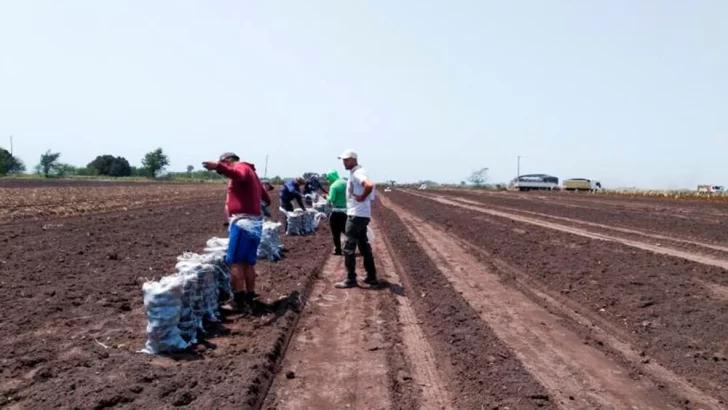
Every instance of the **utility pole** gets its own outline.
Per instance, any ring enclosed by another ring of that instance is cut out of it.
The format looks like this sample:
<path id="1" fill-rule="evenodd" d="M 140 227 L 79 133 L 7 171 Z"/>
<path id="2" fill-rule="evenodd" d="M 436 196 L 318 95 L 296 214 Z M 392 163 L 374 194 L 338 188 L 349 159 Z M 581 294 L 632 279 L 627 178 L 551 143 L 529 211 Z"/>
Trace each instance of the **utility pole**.
<path id="1" fill-rule="evenodd" d="M 521 155 L 517 156 L 517 180 L 520 176 L 520 163 Z"/>
<path id="2" fill-rule="evenodd" d="M 267 178 L 268 159 L 268 154 L 266 154 L 266 158 L 264 172 L 264 178 Z"/>
<path id="3" fill-rule="evenodd" d="M 13 154 L 13 137 L 14 136 L 10 135 L 10 153 L 12 157 Z"/>

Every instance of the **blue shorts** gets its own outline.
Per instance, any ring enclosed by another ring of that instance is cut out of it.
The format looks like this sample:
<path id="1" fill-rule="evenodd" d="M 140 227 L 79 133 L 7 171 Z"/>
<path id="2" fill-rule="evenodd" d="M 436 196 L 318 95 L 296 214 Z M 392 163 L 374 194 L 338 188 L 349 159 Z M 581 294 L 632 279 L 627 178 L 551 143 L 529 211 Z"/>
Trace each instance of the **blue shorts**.
<path id="1" fill-rule="evenodd" d="M 257 263 L 257 252 L 261 241 L 262 231 L 262 220 L 251 220 L 249 219 L 245 221 L 246 229 L 241 228 L 237 223 L 230 223 L 229 240 L 227 254 L 224 261 L 228 264 L 245 264 L 253 266 Z"/>

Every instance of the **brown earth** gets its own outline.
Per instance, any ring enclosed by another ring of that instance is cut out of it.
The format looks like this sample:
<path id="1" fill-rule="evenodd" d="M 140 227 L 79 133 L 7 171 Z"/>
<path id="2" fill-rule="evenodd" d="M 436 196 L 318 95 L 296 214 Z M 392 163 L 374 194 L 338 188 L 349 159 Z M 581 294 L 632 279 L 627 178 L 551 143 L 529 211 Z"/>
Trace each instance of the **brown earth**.
<path id="1" fill-rule="evenodd" d="M 135 209 L 185 203 L 192 203 L 223 198 L 224 184 L 216 183 L 183 185 L 185 184 L 109 183 L 84 185 L 79 183 L 67 187 L 61 180 L 55 185 L 44 187 L 16 187 L 10 188 L 0 187 L 0 223 L 24 220 L 45 219 L 83 215 L 91 215 L 96 213 L 118 211 L 122 212 Z"/>
<path id="2" fill-rule="evenodd" d="M 377 291 L 360 289 L 342 291 L 330 288 L 342 269 L 340 258 L 330 258 L 330 234 L 325 224 L 311 237 L 284 237 L 287 258 L 277 263 L 259 262 L 258 290 L 272 307 L 264 316 L 225 314 L 225 322 L 191 351 L 166 357 L 136 353 L 144 346 L 146 321 L 140 284 L 171 272 L 179 253 L 201 250 L 209 237 L 227 235 L 221 220 L 224 185 L 103 184 L 96 185 L 0 188 L 6 213 L 0 215 L 0 307 L 4 315 L 0 325 L 0 408 L 32 408 L 302 408 L 307 404 L 343 408 L 447 409 L 618 408 L 628 402 L 634 408 L 720 408 L 728 397 L 723 387 L 728 383 L 728 305 L 728 275 L 726 270 L 632 246 L 554 229 L 556 222 L 590 230 L 606 229 L 583 222 L 642 230 L 635 234 L 611 229 L 608 233 L 646 241 L 645 233 L 670 236 L 673 244 L 701 240 L 720 246 L 719 236 L 693 230 L 682 222 L 691 220 L 718 229 L 711 219 L 721 208 L 653 202 L 647 205 L 564 195 L 494 196 L 472 193 L 447 205 L 396 190 L 377 202 L 374 207 L 376 264 L 387 285 Z M 669 222 L 661 225 L 649 214 L 662 207 Z M 479 206 L 512 213 L 513 218 L 482 213 Z M 276 204 L 272 205 L 273 219 L 279 219 Z"/>
<path id="3" fill-rule="evenodd" d="M 601 224 L 634 229 L 639 229 L 654 233 L 661 233 L 688 239 L 704 241 L 708 243 L 728 246 L 728 205 L 723 203 L 719 204 L 706 203 L 701 205 L 686 206 L 682 201 L 665 201 L 651 200 L 647 203 L 640 201 L 608 199 L 596 196 L 558 194 L 546 195 L 535 193 L 482 193 L 465 190 L 437 192 L 450 196 L 461 197 L 493 205 L 563 217 L 574 218 Z"/>
<path id="4" fill-rule="evenodd" d="M 96 179 L 84 179 L 80 178 L 76 179 L 68 178 L 46 178 L 4 177 L 0 177 L 0 187 L 5 188 L 34 188 L 53 187 L 57 188 L 62 187 L 88 187 L 119 186 L 134 186 L 153 185 L 170 184 L 174 183 L 182 185 L 185 182 L 164 182 L 152 180 L 122 178 Z"/>
<path id="5" fill-rule="evenodd" d="M 502 260 L 542 283 L 549 291 L 565 295 L 583 310 L 608 320 L 631 345 L 639 348 L 647 366 L 651 360 L 660 363 L 699 388 L 725 401 L 728 397 L 723 387 L 728 383 L 728 362 L 726 358 L 728 330 L 723 324 L 728 320 L 728 305 L 706 283 L 725 284 L 727 270 L 633 248 L 621 244 L 586 238 L 461 208 L 456 211 L 451 207 L 401 192 L 393 192 L 387 197 L 419 216 L 486 251 L 495 258 Z"/>
<path id="6" fill-rule="evenodd" d="M 499 217 L 510 219 L 593 239 L 619 243 L 643 250 L 647 250 L 654 253 L 669 255 L 707 265 L 728 269 L 728 247 L 701 242 L 639 230 L 595 223 L 578 219 L 555 216 L 547 214 L 521 210 L 514 208 L 496 206 L 460 197 L 440 196 L 441 195 L 426 196 L 418 195 L 424 198 L 433 200 L 442 204 L 473 210 Z"/>
<path id="7" fill-rule="evenodd" d="M 151 408 L 250 408 L 261 401 L 298 316 L 299 302 L 330 252 L 327 227 L 313 237 L 285 237 L 286 258 L 278 263 L 259 262 L 258 292 L 268 301 L 288 297 L 275 312 L 261 317 L 228 317 L 221 334 L 202 343 L 192 352 L 171 357 L 136 353 L 144 346 L 146 320 L 143 309 L 141 285 L 145 278 L 158 278 L 172 271 L 178 255 L 186 251 L 200 252 L 209 237 L 226 235 L 221 218 L 224 190 L 219 188 L 213 195 L 203 188 L 202 196 L 210 195 L 215 198 L 186 204 L 157 205 L 126 212 L 95 214 L 84 217 L 41 219 L 0 225 L 0 288 L 4 296 L 0 301 L 3 317 L 0 323 L 0 406 L 12 409 L 74 408 L 85 409 L 146 407 Z"/>
<path id="8" fill-rule="evenodd" d="M 400 274 L 407 294 L 416 312 L 421 325 L 437 356 L 439 368 L 449 388 L 454 408 L 515 408 L 519 409 L 538 408 L 557 408 L 547 391 L 527 372 L 514 354 L 480 318 L 478 313 L 449 285 L 447 280 L 393 211 L 377 205 L 373 215 L 384 228 L 390 250 L 401 268 Z"/>

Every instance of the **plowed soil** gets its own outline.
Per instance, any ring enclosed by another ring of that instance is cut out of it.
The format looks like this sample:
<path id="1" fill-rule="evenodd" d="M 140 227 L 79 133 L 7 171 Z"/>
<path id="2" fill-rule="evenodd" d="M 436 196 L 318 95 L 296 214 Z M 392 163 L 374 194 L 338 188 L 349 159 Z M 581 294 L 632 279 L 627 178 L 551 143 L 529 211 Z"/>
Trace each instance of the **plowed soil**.
<path id="1" fill-rule="evenodd" d="M 480 320 L 479 315 L 453 288 L 419 244 L 408 232 L 403 223 L 392 211 L 378 206 L 374 215 L 386 229 L 387 239 L 394 257 L 404 266 L 403 282 L 411 301 L 417 312 L 425 332 L 438 355 L 440 369 L 446 377 L 455 408 L 471 409 L 486 405 L 490 408 L 556 408 L 548 393 L 524 368 L 512 351 L 499 340 L 488 326 Z"/>
<path id="2" fill-rule="evenodd" d="M 135 209 L 185 203 L 193 203 L 215 199 L 219 200 L 224 185 L 220 183 L 205 183 L 188 185 L 171 183 L 124 183 L 120 182 L 102 183 L 91 181 L 68 181 L 60 180 L 54 185 L 43 186 L 40 182 L 29 183 L 37 180 L 19 180 L 29 184 L 8 184 L 14 187 L 4 187 L 0 178 L 0 223 L 27 220 L 39 220 L 117 211 L 123 212 Z"/>
<path id="3" fill-rule="evenodd" d="M 503 193 L 494 193 L 486 194 L 462 190 L 447 192 L 450 196 L 461 197 L 494 205 L 526 211 L 545 213 L 550 215 L 578 219 L 612 226 L 644 230 L 649 232 L 666 234 L 672 236 L 728 246 L 728 204 L 724 203 L 698 205 L 693 203 L 689 204 L 673 201 L 639 201 L 608 199 L 601 197 L 576 194 L 566 194 L 544 195 L 536 193 L 521 194 Z"/>
<path id="4" fill-rule="evenodd" d="M 728 274 L 718 260 L 728 260 L 728 238 L 721 215 L 728 215 L 728 208 L 691 202 L 600 199 L 589 196 L 400 191 L 383 194 L 374 204 L 375 259 L 383 287 L 339 290 L 332 286 L 343 274 L 342 257 L 331 255 L 331 235 L 325 220 L 315 236 L 284 237 L 285 259 L 276 263 L 258 262 L 258 291 L 271 308 L 263 315 L 236 315 L 226 310 L 223 322 L 188 353 L 154 356 L 142 354 L 146 326 L 141 287 L 144 281 L 171 273 L 181 252 L 200 252 L 210 237 L 227 235 L 222 221 L 223 184 L 184 185 L 120 183 L 20 183 L 10 186 L 0 183 L 0 312 L 0 407 L 11 409 L 193 408 L 206 409 L 390 408 L 395 409 L 717 409 L 726 407 L 728 374 Z M 681 248 L 677 254 L 654 241 Z M 274 202 L 272 220 L 281 219 Z"/>
<path id="5" fill-rule="evenodd" d="M 546 290 L 566 296 L 582 310 L 608 321 L 618 336 L 640 351 L 646 366 L 655 361 L 665 366 L 690 383 L 724 401 L 728 399 L 724 387 L 728 382 L 728 329 L 723 325 L 728 319 L 728 304 L 714 291 L 713 286 L 726 286 L 728 275 L 726 270 L 674 257 L 657 254 L 616 243 L 582 237 L 505 218 L 492 216 L 469 209 L 447 206 L 431 200 L 401 192 L 394 192 L 387 197 L 426 220 L 484 250 L 492 257 L 510 264 L 545 286 Z"/>
<path id="6" fill-rule="evenodd" d="M 284 296 L 289 303 L 279 303 L 280 308 L 262 317 L 228 317 L 223 334 L 201 343 L 193 352 L 172 357 L 154 356 L 137 353 L 144 345 L 146 320 L 143 308 L 141 286 L 146 278 L 157 278 L 172 272 L 178 255 L 186 251 L 200 252 L 210 237 L 227 235 L 221 219 L 225 188 L 219 187 L 212 199 L 188 204 L 151 206 L 127 212 L 98 214 L 85 217 L 42 219 L 0 225 L 0 306 L 3 316 L 0 326 L 0 407 L 16 409 L 72 408 L 85 409 L 118 408 L 249 408 L 259 401 L 282 353 L 285 338 L 295 324 L 302 295 L 320 269 L 329 252 L 327 227 L 322 227 L 320 234 L 310 237 L 285 237 L 286 258 L 276 263 L 261 261 L 258 267 L 258 291 L 269 302 Z M 206 187 L 201 195 L 210 195 Z"/>

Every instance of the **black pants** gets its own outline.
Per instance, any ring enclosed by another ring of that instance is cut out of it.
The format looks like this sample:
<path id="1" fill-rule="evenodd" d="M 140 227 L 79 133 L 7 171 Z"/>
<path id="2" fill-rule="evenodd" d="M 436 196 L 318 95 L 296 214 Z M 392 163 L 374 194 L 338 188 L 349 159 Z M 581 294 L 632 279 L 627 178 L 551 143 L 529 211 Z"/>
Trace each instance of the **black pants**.
<path id="1" fill-rule="evenodd" d="M 367 228 L 371 218 L 349 216 L 345 227 L 346 241 L 344 246 L 345 264 L 347 271 L 347 280 L 350 282 L 356 282 L 356 268 L 355 251 L 358 246 L 364 260 L 364 267 L 367 275 L 367 279 L 376 279 L 376 269 L 372 249 L 367 236 Z"/>
<path id="2" fill-rule="evenodd" d="M 341 235 L 345 232 L 347 220 L 347 216 L 346 213 L 340 212 L 332 212 L 330 216 L 330 228 L 333 236 L 334 250 L 338 253 L 342 253 Z"/>
<path id="3" fill-rule="evenodd" d="M 284 209 L 285 211 L 289 212 L 293 212 L 294 209 L 292 201 L 286 201 L 282 198 L 280 198 L 280 207 Z M 283 226 L 284 232 L 287 232 L 287 219 L 286 215 L 281 213 L 282 224 Z"/>

